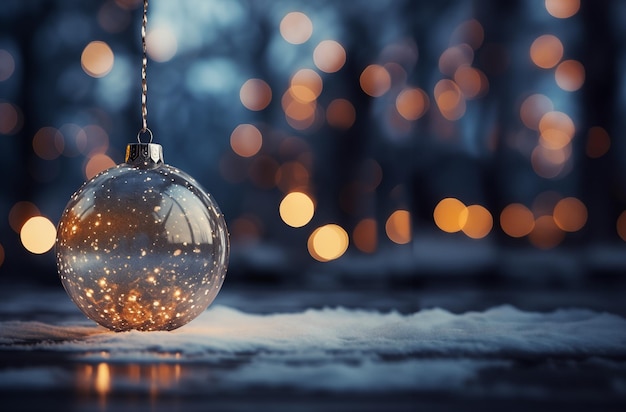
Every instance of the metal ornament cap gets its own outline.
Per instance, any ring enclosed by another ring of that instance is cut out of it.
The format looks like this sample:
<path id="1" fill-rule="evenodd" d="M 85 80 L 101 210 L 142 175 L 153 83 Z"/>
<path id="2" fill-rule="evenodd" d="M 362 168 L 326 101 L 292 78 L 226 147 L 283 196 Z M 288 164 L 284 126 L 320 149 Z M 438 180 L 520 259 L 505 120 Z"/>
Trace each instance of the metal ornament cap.
<path id="1" fill-rule="evenodd" d="M 163 150 L 161 145 L 153 143 L 143 143 L 129 143 L 126 148 L 125 161 L 127 164 L 144 168 L 150 168 L 159 166 L 164 163 L 163 156 Z"/>

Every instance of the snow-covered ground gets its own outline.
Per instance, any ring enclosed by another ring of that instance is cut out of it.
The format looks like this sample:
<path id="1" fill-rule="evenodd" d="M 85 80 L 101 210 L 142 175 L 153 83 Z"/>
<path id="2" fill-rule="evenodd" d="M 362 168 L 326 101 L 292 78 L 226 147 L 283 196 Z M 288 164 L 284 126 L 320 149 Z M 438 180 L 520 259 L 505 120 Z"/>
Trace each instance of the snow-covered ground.
<path id="1" fill-rule="evenodd" d="M 0 397 L 6 405 L 34 411 L 41 407 L 95 410 L 135 410 L 150 403 L 155 410 L 172 410 L 172 401 L 181 410 L 204 410 L 214 403 L 226 409 L 246 409 L 261 405 L 277 410 L 298 406 L 302 410 L 319 410 L 322 406 L 337 410 L 411 410 L 418 405 L 442 409 L 521 410 L 544 405 L 546 410 L 618 410 L 626 405 L 626 319 L 618 315 L 581 308 L 528 311 L 507 304 L 456 313 L 437 307 L 412 311 L 376 307 L 372 302 L 388 302 L 370 292 L 341 295 L 348 305 L 309 306 L 315 295 L 279 293 L 259 294 L 255 305 L 246 304 L 236 292 L 230 292 L 190 324 L 171 332 L 110 332 L 84 319 L 62 291 L 24 292 L 3 298 L 0 307 Z M 262 310 L 274 307 L 282 295 L 285 301 L 302 303 L 283 306 L 284 310 Z M 411 300 L 407 293 L 397 300 Z M 354 306 L 360 299 L 363 308 Z M 317 302 L 326 300 L 318 294 Z"/>

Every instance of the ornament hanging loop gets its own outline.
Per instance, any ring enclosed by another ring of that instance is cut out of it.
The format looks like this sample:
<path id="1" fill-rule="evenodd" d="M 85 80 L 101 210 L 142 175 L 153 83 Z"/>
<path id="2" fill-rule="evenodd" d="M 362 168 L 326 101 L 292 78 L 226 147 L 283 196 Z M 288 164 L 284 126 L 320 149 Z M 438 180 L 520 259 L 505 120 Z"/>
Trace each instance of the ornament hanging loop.
<path id="1" fill-rule="evenodd" d="M 140 130 L 137 135 L 137 139 L 138 143 L 144 143 L 142 140 L 142 136 L 146 134 L 149 136 L 149 141 L 145 143 L 152 143 L 153 139 L 153 135 L 152 131 L 148 128 L 146 128 Z"/>

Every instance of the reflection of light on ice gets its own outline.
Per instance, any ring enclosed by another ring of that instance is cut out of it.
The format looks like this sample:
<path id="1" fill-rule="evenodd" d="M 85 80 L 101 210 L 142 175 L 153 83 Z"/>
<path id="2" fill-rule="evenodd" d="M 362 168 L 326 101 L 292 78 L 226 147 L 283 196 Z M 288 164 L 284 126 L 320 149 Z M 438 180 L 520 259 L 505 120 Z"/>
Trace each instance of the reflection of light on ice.
<path id="1" fill-rule="evenodd" d="M 97 367 L 95 380 L 94 387 L 98 394 L 104 397 L 110 392 L 111 388 L 111 375 L 109 365 L 105 363 L 100 363 Z"/>
<path id="2" fill-rule="evenodd" d="M 160 392 L 177 386 L 183 374 L 180 363 L 172 364 L 166 362 L 175 359 L 175 355 L 163 355 L 160 363 L 154 364 L 146 364 L 138 363 L 122 364 L 101 362 L 96 365 L 90 364 L 79 365 L 75 370 L 75 387 L 78 392 L 86 394 L 94 394 L 98 395 L 101 407 L 106 406 L 107 398 L 118 390 L 131 387 L 142 388 L 153 396 L 157 396 Z"/>

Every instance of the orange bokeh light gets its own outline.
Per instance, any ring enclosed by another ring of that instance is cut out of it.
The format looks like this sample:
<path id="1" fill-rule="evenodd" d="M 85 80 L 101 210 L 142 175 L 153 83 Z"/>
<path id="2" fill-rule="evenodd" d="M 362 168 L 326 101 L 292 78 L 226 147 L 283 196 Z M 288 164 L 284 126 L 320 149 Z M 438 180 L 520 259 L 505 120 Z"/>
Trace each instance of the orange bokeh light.
<path id="1" fill-rule="evenodd" d="M 571 17 L 579 11 L 580 7 L 580 0 L 545 0 L 545 7 L 549 14 L 554 17 L 563 19 Z"/>
<path id="2" fill-rule="evenodd" d="M 448 120 L 457 120 L 465 114 L 466 106 L 465 100 L 459 87 L 454 81 L 447 79 L 442 79 L 435 85 L 434 94 L 435 100 L 442 115 Z"/>
<path id="3" fill-rule="evenodd" d="M 365 253 L 375 253 L 377 246 L 377 224 L 375 219 L 371 218 L 364 218 L 355 227 L 353 231 L 353 243 L 357 249 Z"/>
<path id="4" fill-rule="evenodd" d="M 291 95 L 301 103 L 309 103 L 314 101 L 321 94 L 323 87 L 323 82 L 319 74 L 317 74 L 314 70 L 308 69 L 300 69 L 291 77 L 289 91 Z"/>
<path id="5" fill-rule="evenodd" d="M 455 198 L 443 198 L 437 205 L 434 210 L 433 215 L 435 223 L 442 231 L 449 233 L 459 232 L 465 224 L 468 216 L 466 206 L 459 200 Z"/>
<path id="6" fill-rule="evenodd" d="M 587 221 L 588 214 L 587 209 L 583 202 L 576 198 L 572 197 L 562 198 L 555 206 L 553 213 L 553 217 L 556 224 L 560 229 L 566 232 L 576 232 L 583 228 Z"/>
<path id="7" fill-rule="evenodd" d="M 554 110 L 553 102 L 546 96 L 542 94 L 534 94 L 527 97 L 522 103 L 520 109 L 520 117 L 525 126 L 532 130 L 539 130 L 539 123 L 541 119 L 545 114 Z"/>
<path id="8" fill-rule="evenodd" d="M 316 229 L 310 236 L 308 240 L 307 245 L 310 255 L 317 260 L 323 262 L 334 260 L 342 256 L 348 248 L 349 242 L 348 234 L 346 232 L 343 228 L 335 224 L 327 224 Z"/>
<path id="9" fill-rule="evenodd" d="M 388 238 L 395 243 L 400 244 L 405 244 L 411 241 L 411 217 L 409 211 L 405 210 L 395 210 L 389 217 L 386 222 L 385 228 Z"/>
<path id="10" fill-rule="evenodd" d="M 23 121 L 22 116 L 21 110 L 15 105 L 7 102 L 0 101 L 0 134 L 4 134 L 9 135 L 13 134 L 17 132 L 21 129 Z"/>
<path id="11" fill-rule="evenodd" d="M 385 94 L 391 88 L 391 77 L 388 71 L 382 66 L 375 64 L 373 64 L 366 67 L 360 75 L 360 84 L 363 91 L 370 96 L 375 97 L 379 97 Z"/>
<path id="12" fill-rule="evenodd" d="M 87 160 L 85 167 L 85 176 L 88 180 L 95 176 L 99 173 L 116 165 L 114 161 L 107 155 L 102 153 L 97 153 Z"/>
<path id="13" fill-rule="evenodd" d="M 81 56 L 81 65 L 83 69 L 89 76 L 97 78 L 106 76 L 113 69 L 114 60 L 114 56 L 113 52 L 107 43 L 100 41 L 91 41 L 84 49 Z"/>
<path id="14" fill-rule="evenodd" d="M 336 128 L 346 130 L 352 127 L 356 119 L 356 111 L 351 102 L 345 99 L 335 99 L 330 102 L 326 110 L 326 119 L 329 125 Z"/>
<path id="15" fill-rule="evenodd" d="M 575 60 L 565 60 L 558 65 L 555 72 L 555 79 L 558 86 L 565 91 L 575 91 L 580 89 L 584 83 L 585 79 L 585 70 L 583 65 L 579 62 Z"/>
<path id="16" fill-rule="evenodd" d="M 542 116 L 538 126 L 539 130 L 542 134 L 551 129 L 558 130 L 567 135 L 570 140 L 574 137 L 575 131 L 575 126 L 571 118 L 566 114 L 562 112 L 552 111 L 548 112 Z"/>
<path id="17" fill-rule="evenodd" d="M 551 150 L 555 150 L 562 149 L 566 146 L 571 142 L 571 137 L 565 132 L 558 129 L 550 128 L 541 132 L 539 141 L 540 145 L 547 149 Z"/>
<path id="18" fill-rule="evenodd" d="M 306 103 L 294 98 L 292 94 L 288 90 L 283 96 L 281 103 L 286 116 L 292 119 L 296 120 L 301 121 L 309 119 L 314 116 L 317 105 L 315 101 L 310 102 Z"/>
<path id="19" fill-rule="evenodd" d="M 564 49 L 560 40 L 555 36 L 550 34 L 546 34 L 535 39 L 530 48 L 530 55 L 532 62 L 541 68 L 548 69 L 557 65 L 563 56 Z"/>
<path id="20" fill-rule="evenodd" d="M 459 67 L 463 65 L 471 65 L 474 58 L 474 53 L 472 48 L 467 44 L 463 43 L 458 45 L 452 46 L 445 50 L 441 55 L 439 59 L 438 66 L 441 73 L 452 76 Z"/>
<path id="21" fill-rule="evenodd" d="M 508 235 L 515 238 L 526 236 L 533 230 L 535 224 L 535 220 L 532 212 L 524 205 L 518 203 L 514 203 L 506 206 L 502 211 L 500 215 L 500 224 L 503 231 Z"/>
<path id="22" fill-rule="evenodd" d="M 252 157 L 258 153 L 262 146 L 263 140 L 261 132 L 254 125 L 248 124 L 240 124 L 232 131 L 230 138 L 230 144 L 233 151 L 241 157 Z"/>
<path id="23" fill-rule="evenodd" d="M 479 239 L 483 238 L 489 234 L 493 226 L 493 218 L 490 212 L 484 207 L 480 205 L 469 205 L 466 210 L 467 216 L 466 221 L 461 230 L 469 237 L 475 239 Z"/>
<path id="24" fill-rule="evenodd" d="M 51 160 L 58 158 L 63 151 L 64 145 L 63 137 L 57 129 L 52 127 L 43 127 L 36 132 L 32 143 L 33 149 L 36 155 L 42 159 Z"/>
<path id="25" fill-rule="evenodd" d="M 298 228 L 307 225 L 313 217 L 315 210 L 315 206 L 310 196 L 302 192 L 296 192 L 298 191 L 289 193 L 284 197 L 279 206 L 279 213 L 282 220 L 289 226 Z"/>
<path id="26" fill-rule="evenodd" d="M 10 227 L 17 233 L 19 233 L 24 223 L 29 219 L 34 216 L 40 215 L 40 212 L 36 205 L 30 202 L 26 201 L 19 201 L 12 206 L 9 212 L 8 218 Z"/>
<path id="27" fill-rule="evenodd" d="M 288 42 L 292 44 L 301 44 L 307 41 L 311 37 L 313 29 L 313 25 L 308 16 L 301 12 L 290 12 L 284 16 L 280 23 L 280 32 L 282 37 Z"/>
<path id="28" fill-rule="evenodd" d="M 555 247 L 562 242 L 565 236 L 565 233 L 559 229 L 551 215 L 542 215 L 535 220 L 535 224 L 533 230 L 529 233 L 528 238 L 532 245 L 540 249 L 550 249 Z"/>
<path id="29" fill-rule="evenodd" d="M 43 216 L 34 216 L 27 220 L 23 225 L 20 231 L 20 239 L 24 247 L 30 252 L 36 254 L 42 254 L 47 252 L 54 247 L 56 236 L 56 227 L 49 219 Z"/>
<path id="30" fill-rule="evenodd" d="M 396 100 L 396 109 L 401 116 L 407 120 L 417 120 L 425 114 L 429 106 L 429 100 L 427 95 L 421 88 L 406 88 L 400 92 Z"/>
<path id="31" fill-rule="evenodd" d="M 470 99 L 476 98 L 485 94 L 488 89 L 488 81 L 486 75 L 481 71 L 468 65 L 462 65 L 454 72 L 454 80 L 461 90 L 465 98 Z"/>
<path id="32" fill-rule="evenodd" d="M 259 111 L 265 109 L 270 104 L 272 97 L 272 92 L 270 87 L 264 80 L 254 78 L 246 81 L 240 88 L 240 99 L 243 105 L 250 110 L 255 111 Z"/>
<path id="33" fill-rule="evenodd" d="M 313 53 L 313 60 L 316 66 L 322 71 L 328 73 L 333 73 L 339 71 L 344 65 L 346 61 L 346 52 L 342 45 L 336 41 L 332 40 L 324 40 L 317 45 Z"/>
<path id="34" fill-rule="evenodd" d="M 541 177 L 551 179 L 560 176 L 565 167 L 565 164 L 571 155 L 571 146 L 566 146 L 559 149 L 550 149 L 540 145 L 531 152 L 531 164 L 536 174 Z"/>

